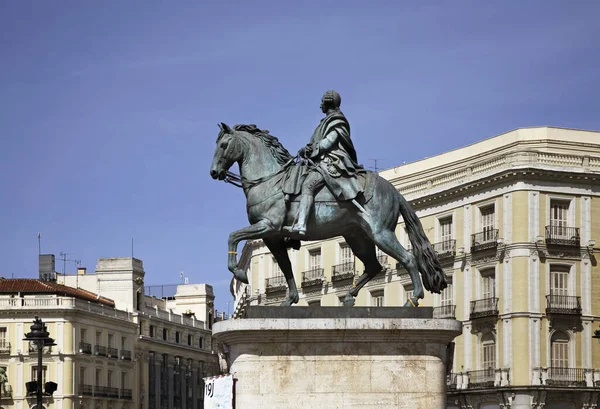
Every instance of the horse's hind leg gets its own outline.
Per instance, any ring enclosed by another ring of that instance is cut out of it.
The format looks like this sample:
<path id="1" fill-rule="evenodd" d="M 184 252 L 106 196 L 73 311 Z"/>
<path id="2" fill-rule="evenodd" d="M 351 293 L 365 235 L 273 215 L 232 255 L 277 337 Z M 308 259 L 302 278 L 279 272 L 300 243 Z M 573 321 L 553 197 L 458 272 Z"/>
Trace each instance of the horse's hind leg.
<path id="1" fill-rule="evenodd" d="M 362 261 L 365 267 L 365 271 L 359 278 L 357 281 L 356 286 L 349 291 L 344 300 L 344 306 L 353 306 L 355 302 L 354 299 L 362 288 L 373 278 L 382 271 L 382 267 L 377 258 L 375 246 L 373 242 L 366 234 L 361 232 L 362 233 L 351 236 L 344 236 L 345 240 L 352 250 L 355 255 Z"/>
<path id="2" fill-rule="evenodd" d="M 400 262 L 407 270 L 411 278 L 414 290 L 413 295 L 405 304 L 405 306 L 418 306 L 418 300 L 424 298 L 424 292 L 421 280 L 415 259 L 413 254 L 404 249 L 397 239 L 393 230 L 386 229 L 373 233 L 373 238 L 377 246 L 383 251 Z"/>
<path id="3" fill-rule="evenodd" d="M 281 305 L 283 306 L 287 306 L 298 303 L 299 297 L 298 292 L 294 278 L 291 263 L 288 256 L 286 242 L 282 239 L 278 239 L 272 238 L 270 239 L 263 239 L 264 243 L 271 252 L 275 258 L 286 279 L 287 285 L 289 290 L 287 295 Z"/>

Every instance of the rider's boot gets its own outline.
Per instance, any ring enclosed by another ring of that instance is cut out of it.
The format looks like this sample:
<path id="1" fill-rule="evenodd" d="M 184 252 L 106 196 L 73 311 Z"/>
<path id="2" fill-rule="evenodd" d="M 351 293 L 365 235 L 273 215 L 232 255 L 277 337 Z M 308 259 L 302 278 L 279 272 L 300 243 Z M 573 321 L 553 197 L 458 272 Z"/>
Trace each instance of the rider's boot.
<path id="1" fill-rule="evenodd" d="M 300 198 L 298 218 L 297 222 L 292 226 L 292 232 L 304 236 L 306 233 L 306 227 L 308 218 L 310 215 L 314 200 L 313 196 L 309 194 L 301 194 Z"/>

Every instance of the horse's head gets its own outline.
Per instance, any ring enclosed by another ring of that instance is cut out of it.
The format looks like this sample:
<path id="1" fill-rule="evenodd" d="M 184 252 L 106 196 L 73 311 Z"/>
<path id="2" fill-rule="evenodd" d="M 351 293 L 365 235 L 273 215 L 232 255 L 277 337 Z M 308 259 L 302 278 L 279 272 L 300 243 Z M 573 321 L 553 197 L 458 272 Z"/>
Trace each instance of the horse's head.
<path id="1" fill-rule="evenodd" d="M 228 170 L 234 163 L 241 159 L 242 154 L 242 150 L 239 145 L 240 143 L 239 139 L 235 137 L 235 131 L 231 129 L 228 125 L 222 123 L 218 125 L 221 130 L 216 141 L 217 145 L 210 170 L 210 174 L 212 178 L 221 180 L 225 179 Z"/>

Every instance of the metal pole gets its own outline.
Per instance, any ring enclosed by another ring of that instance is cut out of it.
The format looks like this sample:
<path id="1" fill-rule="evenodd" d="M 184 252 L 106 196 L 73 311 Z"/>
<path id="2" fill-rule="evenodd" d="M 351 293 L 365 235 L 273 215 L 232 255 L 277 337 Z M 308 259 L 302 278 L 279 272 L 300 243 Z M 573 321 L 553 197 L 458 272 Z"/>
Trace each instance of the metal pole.
<path id="1" fill-rule="evenodd" d="M 44 340 L 39 340 L 35 342 L 38 350 L 38 355 L 37 378 L 37 409 L 42 409 L 42 362 L 43 344 Z"/>

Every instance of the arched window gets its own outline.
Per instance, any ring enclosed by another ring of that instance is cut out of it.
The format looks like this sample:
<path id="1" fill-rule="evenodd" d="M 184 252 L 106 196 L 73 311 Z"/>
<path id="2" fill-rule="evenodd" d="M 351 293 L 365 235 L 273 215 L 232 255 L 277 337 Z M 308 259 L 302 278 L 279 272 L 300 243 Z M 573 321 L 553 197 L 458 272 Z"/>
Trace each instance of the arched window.
<path id="1" fill-rule="evenodd" d="M 488 370 L 495 370 L 496 366 L 496 350 L 495 339 L 494 335 L 490 331 L 482 336 L 481 341 L 481 369 Z"/>
<path id="2" fill-rule="evenodd" d="M 566 333 L 558 331 L 554 333 L 551 338 L 551 368 L 569 368 L 569 337 Z"/>

